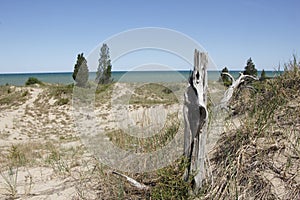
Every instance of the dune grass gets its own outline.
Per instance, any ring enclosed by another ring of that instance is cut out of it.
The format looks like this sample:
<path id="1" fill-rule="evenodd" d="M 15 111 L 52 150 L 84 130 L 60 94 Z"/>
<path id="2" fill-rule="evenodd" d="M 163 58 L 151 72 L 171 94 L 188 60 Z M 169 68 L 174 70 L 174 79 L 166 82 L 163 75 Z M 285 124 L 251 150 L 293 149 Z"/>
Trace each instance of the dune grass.
<path id="1" fill-rule="evenodd" d="M 285 66 L 285 72 L 276 78 L 258 82 L 253 85 L 256 90 L 243 89 L 237 92 L 231 104 L 235 111 L 235 115 L 241 118 L 241 124 L 240 128 L 229 127 L 221 136 L 214 150 L 209 155 L 212 173 L 204 183 L 198 198 L 203 199 L 297 199 L 300 195 L 299 183 L 300 157 L 300 69 L 298 61 L 294 60 Z M 153 172 L 141 173 L 124 173 L 151 188 L 147 191 L 139 190 L 120 177 L 112 175 L 110 167 L 102 165 L 81 146 L 75 147 L 64 147 L 62 144 L 79 139 L 70 140 L 66 135 L 60 135 L 56 141 L 52 140 L 46 143 L 24 143 L 13 145 L 5 151 L 1 151 L 1 178 L 5 180 L 7 190 L 11 198 L 18 197 L 18 170 L 23 167 L 41 166 L 51 168 L 57 177 L 73 183 L 76 190 L 74 198 L 83 199 L 192 199 L 197 197 L 189 195 L 191 181 L 184 182 L 182 178 L 186 167 L 188 163 L 184 158 L 180 158 L 171 165 Z M 154 151 L 163 146 L 178 132 L 178 123 L 174 117 L 168 116 L 175 123 L 170 123 L 158 134 L 149 139 L 138 139 L 118 131 L 108 131 L 107 135 L 114 144 L 126 150 L 134 150 L 142 153 Z M 146 84 L 136 89 L 130 100 L 131 105 L 146 106 L 158 104 L 175 104 L 179 102 L 174 93 L 178 88 L 163 87 L 156 84 Z M 38 109 L 50 109 L 45 105 L 37 101 L 53 98 L 58 102 L 55 106 L 70 105 L 73 93 L 73 85 L 63 86 L 59 85 L 49 86 L 45 85 L 47 96 L 40 96 L 35 104 Z M 24 90 L 18 90 L 9 86 L 0 86 L 0 105 L 14 105 L 14 98 L 18 97 L 18 101 L 26 101 L 27 95 Z M 113 88 L 115 83 L 104 85 L 99 85 L 96 91 L 96 105 L 109 104 Z"/>
<path id="2" fill-rule="evenodd" d="M 212 155 L 211 162 L 214 167 L 213 174 L 214 180 L 205 186 L 206 190 L 202 192 L 201 198 L 206 199 L 279 199 L 283 198 L 292 199 L 296 199 L 300 197 L 299 181 L 300 159 L 300 118 L 299 114 L 300 108 L 300 65 L 295 60 L 287 65 L 285 71 L 281 76 L 260 83 L 260 89 L 255 92 L 240 94 L 246 91 L 240 91 L 232 102 L 238 111 L 236 114 L 247 116 L 241 121 L 243 122 L 240 128 L 223 133 Z M 246 95 L 248 100 L 244 101 Z"/>

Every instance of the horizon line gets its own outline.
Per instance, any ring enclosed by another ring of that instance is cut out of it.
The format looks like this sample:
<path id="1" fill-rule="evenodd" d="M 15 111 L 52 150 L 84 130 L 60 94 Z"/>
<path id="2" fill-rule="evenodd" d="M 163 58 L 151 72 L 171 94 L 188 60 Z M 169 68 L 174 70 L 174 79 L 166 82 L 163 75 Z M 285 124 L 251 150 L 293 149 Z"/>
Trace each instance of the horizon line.
<path id="1" fill-rule="evenodd" d="M 68 73 L 73 73 L 73 71 L 36 71 L 32 72 L 0 72 L 1 75 L 10 74 L 51 74 Z M 124 70 L 112 70 L 112 72 L 174 72 L 188 72 L 193 70 L 179 69 L 177 70 L 130 70 L 132 71 Z M 235 70 L 229 70 L 229 72 L 241 72 L 245 70 L 243 70 L 233 69 Z M 221 70 L 207 70 L 209 73 L 209 71 L 214 72 L 221 72 Z M 279 70 L 277 70 L 264 70 L 267 72 L 275 72 Z M 89 73 L 96 73 L 96 71 L 89 71 Z M 256 71 L 260 72 L 263 70 L 258 70 Z"/>

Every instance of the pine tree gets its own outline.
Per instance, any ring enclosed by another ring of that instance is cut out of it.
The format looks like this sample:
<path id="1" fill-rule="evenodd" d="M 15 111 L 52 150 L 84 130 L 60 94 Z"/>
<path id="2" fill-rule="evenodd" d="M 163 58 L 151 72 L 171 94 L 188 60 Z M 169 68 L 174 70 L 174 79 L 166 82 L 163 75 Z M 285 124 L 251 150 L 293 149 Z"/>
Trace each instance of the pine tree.
<path id="1" fill-rule="evenodd" d="M 256 69 L 254 64 L 251 58 L 251 56 L 247 61 L 247 63 L 245 67 L 245 69 L 243 73 L 244 75 L 248 75 L 257 76 L 257 69 Z"/>
<path id="2" fill-rule="evenodd" d="M 261 73 L 260 80 L 262 81 L 266 79 L 267 78 L 265 70 L 263 69 Z"/>
<path id="3" fill-rule="evenodd" d="M 77 55 L 77 61 L 74 67 L 74 71 L 72 75 L 73 78 L 78 86 L 83 87 L 85 86 L 88 80 L 89 74 L 89 72 L 86 59 L 85 58 L 83 55 L 83 53 Z"/>
<path id="4" fill-rule="evenodd" d="M 96 80 L 95 78 L 96 83 L 100 84 L 104 84 L 108 83 L 112 81 L 111 78 L 111 71 L 112 67 L 109 53 L 109 49 L 107 45 L 108 44 L 103 44 L 100 51 L 100 55 L 98 68 L 96 74 Z"/>
<path id="5" fill-rule="evenodd" d="M 232 84 L 232 80 L 230 79 L 228 75 L 222 74 L 225 73 L 229 73 L 229 71 L 227 67 L 224 67 L 221 72 L 221 74 L 220 81 L 223 82 L 224 86 L 228 87 Z"/>

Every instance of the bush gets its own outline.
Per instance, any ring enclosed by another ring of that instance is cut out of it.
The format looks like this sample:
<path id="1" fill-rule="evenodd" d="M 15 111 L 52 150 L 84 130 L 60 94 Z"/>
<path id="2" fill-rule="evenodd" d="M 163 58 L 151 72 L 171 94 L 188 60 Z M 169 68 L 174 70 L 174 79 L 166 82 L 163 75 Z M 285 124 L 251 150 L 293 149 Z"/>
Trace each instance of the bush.
<path id="1" fill-rule="evenodd" d="M 69 103 L 69 99 L 67 98 L 61 98 L 56 102 L 57 104 L 57 105 L 61 106 Z"/>
<path id="2" fill-rule="evenodd" d="M 36 78 L 34 77 L 29 77 L 25 84 L 26 85 L 41 84 L 42 84 L 42 82 Z"/>

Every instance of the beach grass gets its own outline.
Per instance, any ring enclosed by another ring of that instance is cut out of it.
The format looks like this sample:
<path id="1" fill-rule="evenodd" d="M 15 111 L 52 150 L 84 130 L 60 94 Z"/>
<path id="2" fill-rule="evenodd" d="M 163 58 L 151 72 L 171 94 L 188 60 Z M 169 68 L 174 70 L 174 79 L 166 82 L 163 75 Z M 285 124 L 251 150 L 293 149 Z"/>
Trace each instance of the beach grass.
<path id="1" fill-rule="evenodd" d="M 191 180 L 185 182 L 182 178 L 188 163 L 184 158 L 179 158 L 170 165 L 156 171 L 143 173 L 121 172 L 150 187 L 150 190 L 140 190 L 133 186 L 125 179 L 112 173 L 114 169 L 99 162 L 98 158 L 90 153 L 80 141 L 80 137 L 71 125 L 74 119 L 70 110 L 74 93 L 74 85 L 45 84 L 41 86 L 30 86 L 26 87 L 0 86 L 0 102 L 3 119 L 11 119 L 13 123 L 2 127 L 0 141 L 1 190 L 0 198 L 53 198 L 58 193 L 69 195 L 74 199 L 231 199 L 297 199 L 300 195 L 299 185 L 300 157 L 300 121 L 299 117 L 300 109 L 300 70 L 298 61 L 293 61 L 285 66 L 285 72 L 275 78 L 253 83 L 253 89 L 245 88 L 237 91 L 231 104 L 234 111 L 228 119 L 237 118 L 240 122 L 239 127 L 228 125 L 215 146 L 208 156 L 207 165 L 211 172 L 207 177 L 198 197 L 191 195 Z M 178 131 L 179 124 L 178 113 L 169 113 L 164 127 L 153 136 L 146 138 L 137 138 L 121 130 L 109 126 L 114 122 L 110 115 L 112 98 L 116 89 L 124 87 L 128 84 L 112 83 L 104 85 L 98 85 L 94 92 L 95 98 L 95 108 L 104 124 L 103 128 L 112 143 L 122 149 L 143 153 L 155 151 L 161 148 L 171 140 Z M 183 99 L 178 99 L 177 92 L 183 88 L 180 84 L 161 85 L 155 84 L 138 84 L 130 96 L 128 104 L 132 109 L 148 109 L 155 106 L 168 110 L 171 106 L 180 104 Z M 220 96 L 225 90 L 219 83 L 209 89 L 210 95 Z M 80 100 L 85 100 L 84 95 L 91 92 L 91 88 L 77 88 Z M 127 93 L 117 92 L 119 99 Z M 210 102 L 210 107 L 214 106 L 214 102 Z M 17 116 L 10 118 L 11 113 Z"/>

